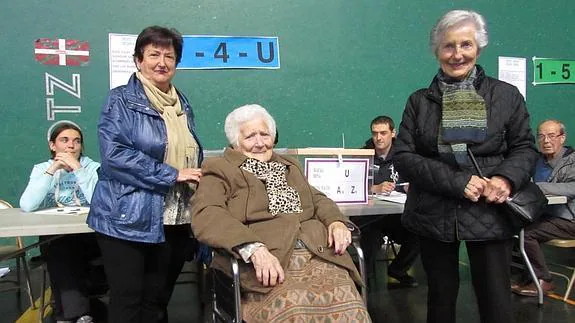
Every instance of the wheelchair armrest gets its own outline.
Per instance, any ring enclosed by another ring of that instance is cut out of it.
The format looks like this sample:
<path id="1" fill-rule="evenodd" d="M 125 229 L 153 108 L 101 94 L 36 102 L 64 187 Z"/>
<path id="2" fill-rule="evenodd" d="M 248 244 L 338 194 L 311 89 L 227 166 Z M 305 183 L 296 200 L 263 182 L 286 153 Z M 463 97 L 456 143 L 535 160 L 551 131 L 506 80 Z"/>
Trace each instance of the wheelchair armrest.
<path id="1" fill-rule="evenodd" d="M 355 224 L 352 226 L 348 226 L 349 231 L 350 230 L 352 238 L 352 242 L 356 243 L 355 242 L 359 243 L 361 238 L 361 234 L 359 229 Z"/>
<path id="2" fill-rule="evenodd" d="M 218 253 L 226 258 L 230 261 L 230 267 L 232 274 L 233 279 L 236 275 L 237 276 L 239 280 L 239 266 L 238 261 L 231 253 L 224 249 L 212 249 L 212 260 L 216 255 Z"/>
<path id="3" fill-rule="evenodd" d="M 216 252 L 225 257 L 229 260 L 230 267 L 232 275 L 231 288 L 233 291 L 233 309 L 234 313 L 233 322 L 241 322 L 241 299 L 240 278 L 239 265 L 238 260 L 230 253 L 226 250 L 222 249 L 214 250 L 213 248 L 212 253 L 212 259 L 215 259 Z M 217 304 L 216 281 L 217 279 L 215 271 L 213 276 L 214 282 L 213 291 L 214 311 L 219 313 L 217 315 L 222 315 Z"/>
<path id="4" fill-rule="evenodd" d="M 360 273 L 363 283 L 361 286 L 361 294 L 364 302 L 367 307 L 367 273 L 365 263 L 365 256 L 362 248 L 360 243 L 361 239 L 361 234 L 359 229 L 354 223 L 354 227 L 347 227 L 350 229 L 352 237 L 352 242 L 349 246 L 354 248 L 357 256 L 357 261 L 359 265 L 359 269 Z"/>

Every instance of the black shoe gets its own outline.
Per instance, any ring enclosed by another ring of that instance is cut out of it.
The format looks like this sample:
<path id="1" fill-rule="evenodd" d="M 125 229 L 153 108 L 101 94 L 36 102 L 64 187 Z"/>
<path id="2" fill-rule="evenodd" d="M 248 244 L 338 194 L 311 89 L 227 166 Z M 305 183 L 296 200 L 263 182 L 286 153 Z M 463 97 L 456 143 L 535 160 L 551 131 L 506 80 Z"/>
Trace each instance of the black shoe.
<path id="1" fill-rule="evenodd" d="M 108 314 L 108 307 L 107 303 L 97 298 L 90 298 L 90 312 L 93 317 L 94 321 L 99 323 L 103 322 L 107 322 Z"/>
<path id="2" fill-rule="evenodd" d="M 390 281 L 388 281 L 388 288 L 413 288 L 418 286 L 418 283 L 416 279 L 406 274 L 399 276 L 393 276 L 388 274 Z"/>

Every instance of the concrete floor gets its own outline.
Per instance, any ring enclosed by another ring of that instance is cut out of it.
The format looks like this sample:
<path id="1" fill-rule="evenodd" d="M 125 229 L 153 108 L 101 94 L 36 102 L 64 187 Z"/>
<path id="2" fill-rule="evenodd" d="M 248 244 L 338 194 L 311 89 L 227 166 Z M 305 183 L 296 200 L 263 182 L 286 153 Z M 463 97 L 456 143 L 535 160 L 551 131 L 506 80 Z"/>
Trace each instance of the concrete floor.
<path id="1" fill-rule="evenodd" d="M 379 260 L 376 265 L 376 279 L 372 282 L 369 294 L 369 310 L 374 322 L 395 323 L 424 323 L 426 315 L 426 279 L 419 260 L 411 271 L 421 284 L 418 288 L 398 289 L 387 290 L 386 262 Z M 545 297 L 545 304 L 539 308 L 536 303 L 536 298 L 528 298 L 513 295 L 515 322 L 540 323 L 575 323 L 575 306 L 553 298 Z M 177 284 L 169 308 L 170 323 L 176 323 L 203 322 L 202 308 L 200 304 L 198 283 Z M 479 318 L 465 257 L 461 257 L 461 283 L 458 301 L 458 322 L 471 323 L 479 322 Z M 0 323 L 9 322 L 15 322 L 27 308 L 27 302 L 26 293 L 22 293 L 19 307 L 16 298 L 17 292 L 11 291 L 0 293 Z M 40 280 L 40 269 L 34 269 L 32 275 L 36 296 L 39 292 Z M 197 281 L 197 274 L 183 273 L 180 278 L 181 281 Z M 562 295 L 565 289 L 565 281 L 556 278 L 557 294 Z M 194 264 L 187 264 L 185 269 L 195 271 Z M 21 319 L 18 323 L 27 323 Z"/>

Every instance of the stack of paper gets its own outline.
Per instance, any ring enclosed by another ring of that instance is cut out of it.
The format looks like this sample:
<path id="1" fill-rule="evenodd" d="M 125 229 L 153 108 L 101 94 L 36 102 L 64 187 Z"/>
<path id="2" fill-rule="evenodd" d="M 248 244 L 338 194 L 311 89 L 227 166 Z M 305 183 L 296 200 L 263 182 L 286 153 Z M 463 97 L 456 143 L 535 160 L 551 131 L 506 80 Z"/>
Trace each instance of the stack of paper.
<path id="1" fill-rule="evenodd" d="M 395 191 L 393 191 L 388 194 L 387 193 L 375 194 L 374 197 L 375 198 L 379 200 L 387 201 L 397 203 L 405 204 L 407 197 L 408 196 L 404 193 L 399 192 Z"/>
<path id="2" fill-rule="evenodd" d="M 35 214 L 50 215 L 81 215 L 88 214 L 89 210 L 89 207 L 62 207 L 58 208 L 51 208 L 38 211 L 34 212 Z"/>

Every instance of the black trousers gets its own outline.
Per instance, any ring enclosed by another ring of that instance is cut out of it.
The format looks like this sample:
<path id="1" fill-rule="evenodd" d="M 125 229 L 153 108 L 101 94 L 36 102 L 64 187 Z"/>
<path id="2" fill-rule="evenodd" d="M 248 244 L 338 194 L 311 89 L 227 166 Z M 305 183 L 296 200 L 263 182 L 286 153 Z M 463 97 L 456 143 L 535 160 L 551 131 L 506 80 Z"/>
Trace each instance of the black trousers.
<path id="1" fill-rule="evenodd" d="M 90 285 L 90 261 L 100 256 L 100 250 L 97 244 L 95 234 L 91 233 L 85 234 L 73 234 L 63 236 L 40 246 L 42 256 L 46 263 L 51 285 L 53 298 L 55 302 L 54 317 L 57 320 L 71 320 L 90 313 L 89 287 Z M 50 238 L 49 236 L 41 236 L 40 241 Z"/>
<path id="2" fill-rule="evenodd" d="M 475 241 L 466 241 L 467 252 L 469 257 L 472 282 L 475 292 L 479 309 L 481 323 L 509 323 L 513 321 L 513 315 L 511 303 L 510 282 L 510 270 L 512 239 L 507 240 Z M 427 323 L 456 323 L 456 305 L 459 286 L 459 241 L 448 243 L 420 236 L 422 263 L 428 279 Z"/>
<path id="3" fill-rule="evenodd" d="M 553 239 L 575 239 L 575 222 L 558 217 L 546 216 L 540 220 L 527 226 L 524 231 L 524 247 L 537 277 L 551 282 L 552 278 L 545 261 L 545 257 L 541 248 L 541 244 Z M 528 276 L 527 272 L 524 276 Z"/>
<path id="4" fill-rule="evenodd" d="M 365 260 L 368 271 L 368 275 L 372 275 L 375 267 L 376 253 L 382 244 L 383 236 L 388 236 L 393 240 L 401 245 L 400 251 L 393 261 L 388 265 L 388 275 L 395 277 L 399 277 L 407 275 L 407 271 L 411 268 L 419 255 L 420 251 L 419 244 L 419 238 L 404 228 L 401 222 L 401 214 L 389 215 L 362 217 L 351 217 L 351 220 L 361 229 L 361 245 L 365 255 Z"/>
<path id="5" fill-rule="evenodd" d="M 143 243 L 124 240 L 97 233 L 98 242 L 102 251 L 106 273 L 110 288 L 110 301 L 108 309 L 109 316 L 108 323 L 145 323 L 168 322 L 167 306 L 171 297 L 175 283 L 187 258 L 192 251 L 193 241 L 190 237 L 190 229 L 189 225 L 164 226 L 165 242 L 158 244 Z"/>

